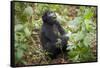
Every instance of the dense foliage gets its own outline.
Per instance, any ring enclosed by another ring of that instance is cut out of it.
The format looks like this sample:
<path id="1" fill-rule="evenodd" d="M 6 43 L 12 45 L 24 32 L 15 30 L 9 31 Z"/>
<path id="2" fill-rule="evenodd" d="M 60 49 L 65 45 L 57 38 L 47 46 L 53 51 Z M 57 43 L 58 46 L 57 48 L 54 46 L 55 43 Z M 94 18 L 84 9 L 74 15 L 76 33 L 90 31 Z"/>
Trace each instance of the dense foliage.
<path id="1" fill-rule="evenodd" d="M 64 5 L 46 4 L 34 3 L 30 3 L 16 2 L 15 5 L 14 9 L 15 11 L 15 20 L 14 25 L 15 23 L 15 30 L 14 28 L 15 34 L 15 61 L 16 65 L 29 65 L 42 64 L 59 63 L 66 63 L 81 62 L 85 62 L 96 61 L 97 54 L 96 53 L 96 46 L 97 48 L 96 39 L 96 33 L 97 28 L 96 23 L 96 7 L 86 6 L 74 6 Z M 67 49 L 69 50 L 68 55 L 65 57 L 68 57 L 67 61 L 66 59 L 61 60 L 60 58 L 59 58 L 56 60 L 47 60 L 46 61 L 45 56 L 47 53 L 42 50 L 40 39 L 40 31 L 42 23 L 42 21 L 41 17 L 44 11 L 49 9 L 56 12 L 58 18 L 57 18 L 61 23 L 61 24 L 66 31 L 70 37 L 70 39 L 68 43 L 69 45 Z M 61 61 L 59 62 L 60 59 Z"/>

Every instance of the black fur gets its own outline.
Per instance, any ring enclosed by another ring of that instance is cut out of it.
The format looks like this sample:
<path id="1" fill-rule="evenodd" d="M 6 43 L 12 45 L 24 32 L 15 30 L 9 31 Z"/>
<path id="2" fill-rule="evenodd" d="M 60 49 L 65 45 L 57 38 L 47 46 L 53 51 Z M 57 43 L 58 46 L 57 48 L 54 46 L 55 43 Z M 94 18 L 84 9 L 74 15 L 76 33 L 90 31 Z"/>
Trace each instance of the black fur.
<path id="1" fill-rule="evenodd" d="M 61 50 L 58 46 L 57 48 L 58 43 L 62 48 L 63 51 L 66 51 L 68 38 L 67 36 L 64 36 L 66 33 L 63 28 L 62 28 L 60 24 L 56 19 L 56 17 L 57 17 L 55 13 L 51 11 L 46 11 L 43 15 L 42 17 L 43 23 L 41 30 L 41 41 L 43 49 L 52 54 L 48 55 L 52 58 L 55 58 L 60 52 L 61 54 Z M 58 39 L 62 41 L 60 43 L 58 40 Z"/>

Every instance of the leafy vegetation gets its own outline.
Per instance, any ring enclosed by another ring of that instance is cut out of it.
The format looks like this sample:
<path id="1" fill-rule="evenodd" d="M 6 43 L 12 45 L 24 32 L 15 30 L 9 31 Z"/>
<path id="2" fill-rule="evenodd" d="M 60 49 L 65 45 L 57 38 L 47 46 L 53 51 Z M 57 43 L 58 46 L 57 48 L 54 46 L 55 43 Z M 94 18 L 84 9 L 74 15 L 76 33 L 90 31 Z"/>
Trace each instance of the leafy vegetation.
<path id="1" fill-rule="evenodd" d="M 97 48 L 96 39 L 96 32 L 97 34 L 96 28 L 97 30 L 96 21 L 96 7 L 86 6 L 74 6 L 53 4 L 49 4 L 31 3 L 19 2 L 15 2 L 15 8 L 14 6 L 15 14 L 15 20 L 14 25 L 15 23 L 15 30 L 14 28 L 15 34 L 15 61 L 16 65 L 29 65 L 44 64 L 61 63 L 65 63 L 82 62 L 87 62 L 96 61 L 97 56 L 96 53 L 96 46 Z M 46 60 L 46 57 L 48 57 L 48 56 L 44 56 L 48 53 L 44 51 L 43 52 L 41 45 L 40 38 L 39 40 L 40 35 L 40 31 L 42 23 L 42 19 L 41 18 L 44 11 L 49 9 L 56 12 L 58 19 L 61 23 L 61 24 L 66 31 L 70 37 L 68 44 L 69 44 L 68 48 L 67 48 L 69 51 L 67 56 L 64 56 L 69 58 L 67 59 L 63 59 L 63 60 L 59 58 L 55 60 L 51 60 L 51 59 Z"/>

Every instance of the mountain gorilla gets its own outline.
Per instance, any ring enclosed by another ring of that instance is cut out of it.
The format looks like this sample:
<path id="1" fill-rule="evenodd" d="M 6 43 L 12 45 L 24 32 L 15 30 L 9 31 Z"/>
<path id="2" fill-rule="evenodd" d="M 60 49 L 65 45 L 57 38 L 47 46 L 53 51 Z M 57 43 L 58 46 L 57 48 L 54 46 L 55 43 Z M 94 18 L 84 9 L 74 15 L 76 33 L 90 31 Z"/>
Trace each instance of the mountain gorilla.
<path id="1" fill-rule="evenodd" d="M 48 52 L 50 57 L 52 58 L 56 58 L 58 54 L 62 53 L 61 52 L 61 48 L 63 52 L 65 52 L 67 47 L 67 42 L 69 38 L 70 37 L 66 36 L 66 32 L 64 30 L 61 26 L 59 22 L 60 21 L 57 21 L 56 17 L 57 19 L 57 17 L 55 13 L 56 12 L 50 11 L 46 11 L 43 15 L 42 17 L 43 23 L 41 30 L 41 43 L 44 50 Z M 57 46 L 58 44 L 59 46 L 60 47 Z"/>

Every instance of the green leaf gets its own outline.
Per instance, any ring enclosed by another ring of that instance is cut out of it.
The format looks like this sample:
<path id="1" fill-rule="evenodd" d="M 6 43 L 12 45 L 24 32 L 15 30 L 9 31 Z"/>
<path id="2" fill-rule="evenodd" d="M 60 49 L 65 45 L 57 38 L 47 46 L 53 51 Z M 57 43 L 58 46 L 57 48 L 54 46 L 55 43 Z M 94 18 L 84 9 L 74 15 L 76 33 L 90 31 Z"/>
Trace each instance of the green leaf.
<path id="1" fill-rule="evenodd" d="M 15 27 L 15 31 L 19 31 L 23 29 L 23 25 L 21 24 L 16 24 Z"/>
<path id="2" fill-rule="evenodd" d="M 86 19 L 90 19 L 93 15 L 93 13 L 90 8 L 86 9 L 85 10 L 84 18 Z"/>
<path id="3" fill-rule="evenodd" d="M 27 37 L 31 35 L 31 33 L 27 27 L 26 26 L 24 30 L 26 37 L 27 35 Z"/>
<path id="4" fill-rule="evenodd" d="M 27 48 L 27 44 L 26 46 L 27 43 L 25 44 L 22 43 L 20 47 L 20 49 L 24 50 L 24 52 Z"/>
<path id="5" fill-rule="evenodd" d="M 68 22 L 69 28 L 72 29 L 73 33 L 75 31 L 76 32 L 80 27 L 80 26 L 82 19 L 81 17 L 76 17 L 75 19 Z"/>
<path id="6" fill-rule="evenodd" d="M 92 21 L 86 19 L 85 22 L 87 32 L 88 30 L 89 32 L 92 28 L 92 24 L 91 26 L 92 22 Z"/>
<path id="7" fill-rule="evenodd" d="M 73 50 L 69 52 L 68 53 L 70 58 L 75 58 L 73 57 L 77 56 L 77 51 L 73 51 Z"/>
<path id="8" fill-rule="evenodd" d="M 85 46 L 89 46 L 91 42 L 91 38 L 87 36 L 85 37 L 83 42 Z"/>
<path id="9" fill-rule="evenodd" d="M 21 59 L 23 55 L 23 51 L 20 49 L 19 48 L 15 54 L 16 59 L 19 60 Z"/>
<path id="10" fill-rule="evenodd" d="M 83 33 L 82 31 L 78 33 L 78 37 L 80 41 L 81 40 L 84 38 L 84 31 Z"/>
<path id="11" fill-rule="evenodd" d="M 31 6 L 27 6 L 29 7 L 26 7 L 23 13 L 27 16 L 32 16 L 33 14 L 33 10 Z"/>
<path id="12" fill-rule="evenodd" d="M 80 31 L 81 32 L 75 33 L 73 34 L 72 37 L 75 41 L 79 41 L 83 39 L 84 37 L 84 32 Z"/>

